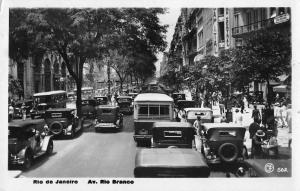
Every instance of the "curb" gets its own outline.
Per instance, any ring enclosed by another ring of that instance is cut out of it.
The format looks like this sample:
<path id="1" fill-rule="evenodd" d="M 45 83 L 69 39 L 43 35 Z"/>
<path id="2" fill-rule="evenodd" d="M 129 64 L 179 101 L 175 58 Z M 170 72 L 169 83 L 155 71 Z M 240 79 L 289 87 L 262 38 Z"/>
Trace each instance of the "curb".
<path id="1" fill-rule="evenodd" d="M 8 171 L 9 177 L 15 178 L 19 178 L 22 173 L 22 171 L 20 170 L 15 170 L 11 171 Z"/>

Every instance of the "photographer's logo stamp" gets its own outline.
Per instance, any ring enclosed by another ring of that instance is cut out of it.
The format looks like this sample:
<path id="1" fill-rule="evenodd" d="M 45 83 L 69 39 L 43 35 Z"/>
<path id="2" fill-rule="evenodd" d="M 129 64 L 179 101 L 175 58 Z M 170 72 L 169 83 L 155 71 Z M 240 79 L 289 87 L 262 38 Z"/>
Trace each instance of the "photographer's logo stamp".
<path id="1" fill-rule="evenodd" d="M 264 168 L 266 173 L 270 173 L 274 171 L 274 167 L 273 163 L 269 163 L 265 164 L 265 167 Z"/>

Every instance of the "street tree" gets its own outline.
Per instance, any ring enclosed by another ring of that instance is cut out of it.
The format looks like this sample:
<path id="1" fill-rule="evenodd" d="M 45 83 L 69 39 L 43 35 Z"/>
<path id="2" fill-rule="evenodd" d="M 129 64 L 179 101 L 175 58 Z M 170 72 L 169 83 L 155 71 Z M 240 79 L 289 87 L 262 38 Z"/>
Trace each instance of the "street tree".
<path id="1" fill-rule="evenodd" d="M 117 25 L 114 17 L 116 10 L 112 9 L 31 9 L 25 18 L 28 25 L 27 34 L 39 37 L 34 41 L 37 43 L 43 44 L 46 50 L 58 53 L 63 59 L 70 74 L 76 83 L 77 93 L 77 97 L 76 104 L 79 116 L 81 113 L 81 90 L 83 79 L 83 64 L 89 60 L 99 56 L 103 51 L 106 41 L 106 36 L 109 36 Z"/>
<path id="2" fill-rule="evenodd" d="M 236 51 L 235 60 L 235 66 L 241 68 L 236 73 L 243 74 L 248 74 L 245 76 L 249 76 L 249 80 L 259 82 L 267 82 L 267 87 L 269 93 L 270 91 L 270 80 L 278 80 L 277 77 L 283 74 L 289 74 L 291 71 L 291 49 L 290 34 L 284 34 L 276 31 L 264 30 L 255 33 L 246 39 L 245 46 L 240 48 Z M 267 103 L 270 104 L 271 100 L 269 94 L 267 97 Z"/>

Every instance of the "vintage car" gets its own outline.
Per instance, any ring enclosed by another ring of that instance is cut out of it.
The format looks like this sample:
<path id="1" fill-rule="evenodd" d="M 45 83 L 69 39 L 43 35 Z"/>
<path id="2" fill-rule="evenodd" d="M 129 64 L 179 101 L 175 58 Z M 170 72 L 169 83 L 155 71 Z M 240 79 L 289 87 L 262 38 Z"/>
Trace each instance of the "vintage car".
<path id="1" fill-rule="evenodd" d="M 92 99 L 83 99 L 81 103 L 81 106 L 82 116 L 89 118 L 90 118 L 94 119 L 96 116 L 96 107 L 97 105 L 96 100 Z"/>
<path id="2" fill-rule="evenodd" d="M 188 122 L 192 124 L 193 124 L 195 120 L 196 120 L 198 115 L 201 116 L 201 119 L 203 123 L 213 123 L 214 121 L 213 115 L 213 111 L 209 108 L 185 108 L 184 111 L 184 113 Z"/>
<path id="3" fill-rule="evenodd" d="M 96 101 L 96 105 L 107 105 L 108 103 L 108 97 L 106 96 L 95 96 L 94 98 Z"/>
<path id="4" fill-rule="evenodd" d="M 128 95 L 129 96 L 133 99 L 139 94 L 134 92 L 129 92 Z"/>
<path id="5" fill-rule="evenodd" d="M 14 118 L 22 118 L 22 107 L 26 108 L 25 109 L 26 111 L 26 115 L 30 115 L 30 111 L 33 107 L 33 100 L 23 100 L 25 101 L 20 101 L 15 103 L 14 112 Z M 23 105 L 24 103 L 24 106 Z"/>
<path id="6" fill-rule="evenodd" d="M 247 158 L 247 149 L 244 143 L 244 139 L 246 128 L 236 124 L 226 123 L 204 123 L 203 126 L 206 131 L 205 137 L 202 137 L 201 151 L 206 159 L 208 164 L 233 163 L 242 161 Z"/>
<path id="7" fill-rule="evenodd" d="M 292 173 L 291 163 L 292 165 L 291 159 L 248 159 L 244 161 L 245 165 L 245 169 L 244 167 L 242 173 L 238 174 L 239 176 L 246 177 L 291 177 Z"/>
<path id="8" fill-rule="evenodd" d="M 52 136 L 47 135 L 47 132 L 43 128 L 44 120 L 28 120 L 24 121 L 16 121 L 9 123 L 8 128 L 8 166 L 16 165 L 20 165 L 25 170 L 29 169 L 32 164 L 34 159 L 44 154 L 50 155 L 53 150 L 53 143 Z"/>
<path id="9" fill-rule="evenodd" d="M 119 108 L 118 106 L 106 105 L 102 105 L 97 108 L 97 121 L 95 126 L 95 130 L 97 131 L 107 129 L 115 129 L 119 130 L 123 128 L 123 114 L 120 113 Z"/>
<path id="10" fill-rule="evenodd" d="M 157 147 L 161 148 L 168 147 L 191 148 L 194 146 L 194 136 L 195 132 L 193 127 L 190 123 L 184 122 L 155 122 L 152 129 L 153 134 L 152 147 Z"/>
<path id="11" fill-rule="evenodd" d="M 128 96 L 118 96 L 116 100 L 118 104 L 118 105 L 120 108 L 120 112 L 124 114 L 132 114 L 133 112 L 133 107 L 132 103 L 133 101 L 132 97 Z"/>
<path id="12" fill-rule="evenodd" d="M 177 101 L 180 100 L 186 100 L 186 97 L 184 93 L 173 93 L 171 97 L 173 98 L 175 105 L 177 105 Z"/>
<path id="13" fill-rule="evenodd" d="M 76 110 L 71 108 L 53 108 L 55 109 L 50 109 L 46 111 L 45 116 L 44 118 L 46 123 L 45 128 L 49 130 L 49 134 L 56 135 L 54 136 L 62 135 L 66 135 L 71 137 L 69 138 L 74 138 L 76 133 L 81 130 L 82 130 L 83 124 L 83 120 L 77 117 L 76 114 Z"/>
<path id="14" fill-rule="evenodd" d="M 195 108 L 196 104 L 195 101 L 191 100 L 178 100 L 177 103 L 177 108 L 180 110 L 182 110 L 186 108 Z"/>
<path id="15" fill-rule="evenodd" d="M 41 103 L 39 104 L 35 107 L 31 109 L 30 114 L 32 119 L 35 119 L 36 117 L 40 118 L 44 118 L 45 112 L 47 110 L 50 108 L 51 108 L 51 106 L 45 103 Z"/>
<path id="16" fill-rule="evenodd" d="M 208 177 L 210 174 L 210 170 L 203 156 L 198 151 L 188 148 L 153 148 L 149 149 L 145 148 L 137 151 L 135 161 L 134 176 L 143 178 L 166 177 L 202 177 Z"/>

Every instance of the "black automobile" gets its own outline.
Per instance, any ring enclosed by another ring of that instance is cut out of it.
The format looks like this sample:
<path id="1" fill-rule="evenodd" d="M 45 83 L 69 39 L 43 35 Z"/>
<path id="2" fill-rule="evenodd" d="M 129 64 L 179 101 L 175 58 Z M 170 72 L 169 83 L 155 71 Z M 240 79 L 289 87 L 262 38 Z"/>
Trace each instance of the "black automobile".
<path id="1" fill-rule="evenodd" d="M 71 108 L 53 108 L 55 109 L 50 109 L 45 112 L 45 121 L 46 123 L 45 128 L 49 130 L 49 133 L 56 136 L 60 135 L 64 135 L 69 136 L 74 139 L 75 134 L 81 130 L 82 130 L 83 124 L 83 120 L 77 117 L 76 114 L 76 110 Z"/>
<path id="2" fill-rule="evenodd" d="M 225 123 L 204 123 L 203 125 L 206 130 L 206 134 L 201 138 L 202 142 L 201 147 L 201 151 L 205 157 L 208 164 L 219 164 L 238 163 L 243 161 L 248 158 L 247 149 L 244 143 L 244 139 L 246 128 L 240 126 L 235 124 Z"/>
<path id="3" fill-rule="evenodd" d="M 46 103 L 41 103 L 39 104 L 35 107 L 33 107 L 30 111 L 31 118 L 34 119 L 37 117 L 40 118 L 44 118 L 45 112 L 47 110 L 52 107 L 48 104 Z"/>
<path id="4" fill-rule="evenodd" d="M 82 116 L 89 118 L 90 118 L 94 119 L 96 116 L 96 107 L 97 105 L 96 100 L 92 99 L 84 99 L 83 101 L 82 99 L 81 106 Z"/>
<path id="5" fill-rule="evenodd" d="M 186 108 L 195 108 L 196 106 L 196 105 L 195 101 L 191 100 L 177 100 L 177 108 L 180 110 L 182 110 Z"/>
<path id="6" fill-rule="evenodd" d="M 95 126 L 95 130 L 98 131 L 108 129 L 114 129 L 119 130 L 123 128 L 123 115 L 120 111 L 118 106 L 106 105 L 102 105 L 98 107 L 97 108 L 97 121 Z"/>
<path id="7" fill-rule="evenodd" d="M 180 100 L 186 100 L 186 97 L 184 93 L 173 93 L 171 97 L 172 97 L 176 106 L 177 106 L 177 101 Z"/>
<path id="8" fill-rule="evenodd" d="M 25 170 L 29 169 L 32 164 L 34 159 L 40 156 L 45 154 L 50 155 L 53 150 L 53 143 L 52 136 L 49 136 L 43 127 L 45 121 L 41 120 L 28 120 L 24 121 L 16 121 L 9 123 L 8 128 L 8 163 L 9 167 L 13 165 L 19 165 Z"/>
<path id="9" fill-rule="evenodd" d="M 152 148 L 143 148 L 137 151 L 135 160 L 135 164 L 134 173 L 135 177 L 204 177 L 208 177 L 210 174 L 210 170 L 203 155 L 194 147 L 194 129 L 190 123 L 184 122 L 155 122 L 153 125 L 153 129 Z"/>
<path id="10" fill-rule="evenodd" d="M 108 103 L 108 97 L 106 96 L 95 96 L 94 99 L 96 100 L 96 104 L 99 105 L 107 105 Z"/>
<path id="11" fill-rule="evenodd" d="M 116 100 L 118 104 L 118 105 L 120 108 L 120 112 L 124 114 L 132 114 L 133 112 L 133 107 L 132 103 L 133 101 L 132 97 L 128 96 L 118 96 Z"/>
<path id="12" fill-rule="evenodd" d="M 153 125 L 153 132 L 152 130 L 153 136 L 152 147 L 159 148 L 173 147 L 174 149 L 175 147 L 182 148 L 192 148 L 194 145 L 194 132 L 195 132 L 193 127 L 190 123 L 186 122 L 155 122 Z"/>

